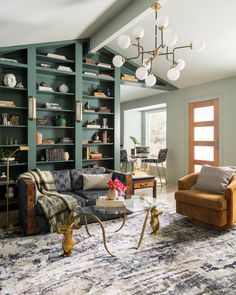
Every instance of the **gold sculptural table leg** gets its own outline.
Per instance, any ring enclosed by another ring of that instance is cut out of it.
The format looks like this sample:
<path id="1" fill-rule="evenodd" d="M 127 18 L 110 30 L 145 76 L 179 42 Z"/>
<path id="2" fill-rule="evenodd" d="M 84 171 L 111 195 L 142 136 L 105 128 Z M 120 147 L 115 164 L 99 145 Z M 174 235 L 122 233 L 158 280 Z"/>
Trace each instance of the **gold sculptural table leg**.
<path id="1" fill-rule="evenodd" d="M 98 222 L 101 227 L 103 236 L 103 243 L 106 250 L 108 254 L 112 256 L 113 257 L 114 257 L 116 256 L 112 254 L 109 250 L 106 244 L 105 229 L 103 224 L 101 220 L 95 215 L 87 213 L 81 213 L 80 215 L 81 217 L 85 217 L 86 223 L 87 221 L 86 217 L 90 217 L 94 219 Z M 87 232 L 90 236 L 91 236 L 91 235 L 88 230 L 88 226 L 86 230 Z"/>
<path id="2" fill-rule="evenodd" d="M 147 220 L 148 220 L 148 216 L 151 210 L 152 209 L 148 209 L 147 211 L 143 225 L 141 234 L 138 245 L 136 248 L 138 250 L 140 246 L 143 239 L 144 234 L 146 226 Z"/>
<path id="3" fill-rule="evenodd" d="M 161 210 L 156 209 L 155 205 L 154 207 L 149 208 L 147 211 L 143 225 L 141 234 L 138 245 L 136 248 L 136 249 L 140 249 L 139 248 L 143 239 L 149 214 L 150 213 L 151 213 L 151 217 L 150 224 L 152 229 L 152 233 L 150 234 L 156 235 L 159 229 L 159 225 L 160 225 L 158 216 L 163 213 Z"/>
<path id="4" fill-rule="evenodd" d="M 116 232 L 120 231 L 123 227 L 125 225 L 126 217 L 126 210 L 125 210 L 122 217 L 123 219 L 121 226 L 114 232 Z"/>

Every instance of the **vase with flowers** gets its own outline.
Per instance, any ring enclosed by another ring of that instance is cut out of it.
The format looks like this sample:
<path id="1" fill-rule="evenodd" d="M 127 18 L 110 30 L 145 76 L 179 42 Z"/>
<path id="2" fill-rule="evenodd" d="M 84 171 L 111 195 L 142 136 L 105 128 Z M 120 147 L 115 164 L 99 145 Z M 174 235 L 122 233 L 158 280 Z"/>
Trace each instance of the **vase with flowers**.
<path id="1" fill-rule="evenodd" d="M 121 181 L 116 178 L 115 180 L 110 179 L 107 184 L 108 184 L 107 196 L 109 200 L 114 200 L 118 197 L 119 193 L 121 196 L 125 194 L 126 188 L 127 187 L 123 185 Z"/>

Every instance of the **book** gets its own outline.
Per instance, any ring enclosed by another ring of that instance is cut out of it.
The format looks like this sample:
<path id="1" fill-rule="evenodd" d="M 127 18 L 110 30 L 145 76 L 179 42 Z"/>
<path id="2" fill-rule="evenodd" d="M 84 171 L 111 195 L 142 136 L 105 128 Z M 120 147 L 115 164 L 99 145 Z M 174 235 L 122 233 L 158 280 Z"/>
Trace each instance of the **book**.
<path id="1" fill-rule="evenodd" d="M 108 199 L 107 196 L 101 196 L 103 197 L 99 197 L 96 201 L 96 206 L 99 207 L 125 207 L 125 202 L 124 197 L 118 197 L 117 199 L 113 200 Z"/>
<path id="2" fill-rule="evenodd" d="M 15 59 L 13 59 L 1 57 L 0 60 L 13 62 L 17 62 L 17 60 Z"/>
<path id="3" fill-rule="evenodd" d="M 108 97 L 102 92 L 94 92 L 94 94 L 93 95 L 97 97 Z"/>
<path id="4" fill-rule="evenodd" d="M 97 76 L 97 74 L 93 72 L 84 71 L 83 74 L 88 75 Z"/>
<path id="5" fill-rule="evenodd" d="M 39 86 L 38 89 L 42 91 L 49 91 L 53 92 L 53 91 L 52 87 L 43 86 Z"/>
<path id="6" fill-rule="evenodd" d="M 103 63 L 104 62 L 100 62 L 96 65 L 98 66 L 110 68 L 112 68 L 111 64 Z"/>
<path id="7" fill-rule="evenodd" d="M 14 101 L 0 101 L 0 105 L 1 104 L 8 106 L 12 106 L 15 105 Z"/>
<path id="8" fill-rule="evenodd" d="M 70 67 L 66 66 L 59 65 L 57 69 L 60 70 L 65 71 L 72 72 L 72 69 Z"/>
<path id="9" fill-rule="evenodd" d="M 45 56 L 58 59 L 66 60 L 66 57 L 62 55 L 55 54 L 51 53 L 47 53 L 47 55 Z"/>
<path id="10" fill-rule="evenodd" d="M 101 128 L 101 126 L 99 125 L 94 125 L 96 124 L 93 125 L 89 124 L 85 126 L 88 128 Z"/>
<path id="11" fill-rule="evenodd" d="M 90 112 L 95 112 L 95 110 L 90 109 L 89 110 L 85 110 L 82 112 L 92 113 Z"/>
<path id="12" fill-rule="evenodd" d="M 102 157 L 102 153 L 90 153 L 90 159 L 101 159 Z"/>
<path id="13" fill-rule="evenodd" d="M 52 65 L 43 63 L 40 64 L 41 67 L 52 68 Z"/>

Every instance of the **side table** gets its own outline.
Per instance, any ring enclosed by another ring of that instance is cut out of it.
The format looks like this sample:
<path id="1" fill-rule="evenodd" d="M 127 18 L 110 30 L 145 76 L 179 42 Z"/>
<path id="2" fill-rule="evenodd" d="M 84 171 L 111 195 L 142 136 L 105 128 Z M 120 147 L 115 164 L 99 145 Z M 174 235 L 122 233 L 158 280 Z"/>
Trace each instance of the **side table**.
<path id="1" fill-rule="evenodd" d="M 153 188 L 153 198 L 156 198 L 156 180 L 155 175 L 143 175 L 135 176 L 136 175 L 132 176 L 132 194 L 134 194 L 134 190 L 139 189 L 149 188 Z"/>

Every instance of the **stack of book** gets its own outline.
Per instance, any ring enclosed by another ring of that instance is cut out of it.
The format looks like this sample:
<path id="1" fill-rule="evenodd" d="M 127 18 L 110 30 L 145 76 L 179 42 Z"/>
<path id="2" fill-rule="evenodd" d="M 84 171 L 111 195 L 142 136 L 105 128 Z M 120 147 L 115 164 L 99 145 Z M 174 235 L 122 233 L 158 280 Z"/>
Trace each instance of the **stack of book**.
<path id="1" fill-rule="evenodd" d="M 0 99 L 0 106 L 9 107 L 16 107 L 15 103 L 12 101 L 1 101 Z"/>
<path id="2" fill-rule="evenodd" d="M 126 74 L 123 74 L 121 78 L 123 80 L 134 82 L 138 82 L 138 80 L 135 76 Z"/>
<path id="3" fill-rule="evenodd" d="M 86 127 L 89 128 L 101 128 L 101 126 L 97 124 L 87 124 Z"/>
<path id="4" fill-rule="evenodd" d="M 63 148 L 53 148 L 51 149 L 46 149 L 45 152 L 45 161 L 59 161 L 64 160 L 64 152 L 65 152 Z"/>
<path id="5" fill-rule="evenodd" d="M 73 138 L 69 137 L 60 137 L 59 142 L 62 143 L 73 143 L 74 142 Z"/>
<path id="6" fill-rule="evenodd" d="M 105 93 L 99 91 L 95 91 L 93 94 L 94 96 L 99 97 L 107 97 L 107 95 L 105 95 Z"/>
<path id="7" fill-rule="evenodd" d="M 60 110 L 62 109 L 59 105 L 58 103 L 50 103 L 48 102 L 44 105 L 42 106 L 47 109 Z"/>
<path id="8" fill-rule="evenodd" d="M 118 197 L 117 199 L 113 200 L 108 199 L 107 196 L 103 196 L 99 197 L 96 201 L 96 206 L 99 207 L 123 207 L 125 206 L 125 202 L 124 197 Z"/>
<path id="9" fill-rule="evenodd" d="M 57 69 L 63 71 L 73 72 L 71 68 L 67 66 L 65 66 L 59 65 Z"/>
<path id="10" fill-rule="evenodd" d="M 42 144 L 55 144 L 55 141 L 52 139 L 44 139 L 43 141 L 42 139 Z"/>
<path id="11" fill-rule="evenodd" d="M 53 91 L 52 87 L 44 86 L 40 86 L 37 88 L 41 91 L 49 91 L 53 92 Z"/>
<path id="12" fill-rule="evenodd" d="M 45 56 L 53 58 L 58 59 L 66 60 L 66 57 L 62 55 L 55 54 L 51 53 L 47 53 L 47 55 Z"/>
<path id="13" fill-rule="evenodd" d="M 97 75 L 97 73 L 93 72 L 86 71 L 82 72 L 86 75 L 98 76 Z"/>
<path id="14" fill-rule="evenodd" d="M 98 159 L 102 159 L 102 155 L 103 157 L 102 153 L 96 152 L 90 152 L 90 159 L 97 160 Z"/>
<path id="15" fill-rule="evenodd" d="M 100 62 L 96 64 L 98 65 L 97 66 L 105 67 L 108 68 L 112 68 L 111 64 L 103 63 L 104 62 Z"/>

